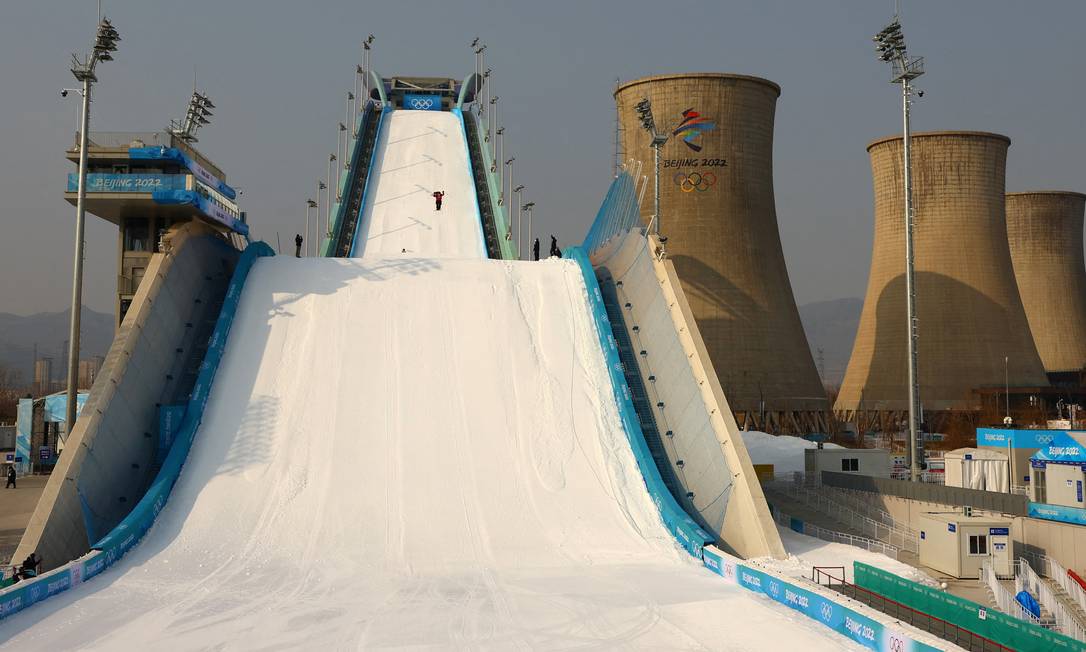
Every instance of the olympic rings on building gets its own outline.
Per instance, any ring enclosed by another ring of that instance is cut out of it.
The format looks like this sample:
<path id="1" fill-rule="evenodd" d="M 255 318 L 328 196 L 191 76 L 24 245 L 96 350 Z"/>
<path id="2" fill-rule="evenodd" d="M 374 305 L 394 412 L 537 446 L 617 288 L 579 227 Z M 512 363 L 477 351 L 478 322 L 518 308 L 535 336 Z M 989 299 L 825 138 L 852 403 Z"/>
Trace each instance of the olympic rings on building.
<path id="1" fill-rule="evenodd" d="M 433 107 L 433 100 L 430 98 L 411 98 L 410 103 L 412 109 L 424 110 L 429 109 Z"/>
<path id="2" fill-rule="evenodd" d="M 704 192 L 714 187 L 717 181 L 717 177 L 711 172 L 700 173 L 696 172 L 685 173 L 681 172 L 677 172 L 673 178 L 674 183 L 679 186 L 682 192 Z"/>

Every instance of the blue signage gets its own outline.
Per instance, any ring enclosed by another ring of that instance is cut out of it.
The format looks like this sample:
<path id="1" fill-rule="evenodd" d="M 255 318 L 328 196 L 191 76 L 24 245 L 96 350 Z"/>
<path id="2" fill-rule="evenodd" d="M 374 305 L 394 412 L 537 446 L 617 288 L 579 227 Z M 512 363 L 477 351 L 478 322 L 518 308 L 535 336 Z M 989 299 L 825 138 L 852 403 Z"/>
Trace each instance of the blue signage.
<path id="1" fill-rule="evenodd" d="M 159 146 L 151 147 L 135 147 L 129 148 L 129 158 L 136 160 L 167 160 L 181 163 L 201 181 L 214 188 L 231 200 L 236 200 L 236 191 L 205 168 L 183 151 L 177 148 L 170 148 Z M 183 186 L 173 189 L 185 189 Z"/>
<path id="2" fill-rule="evenodd" d="M 1019 449 L 1040 449 L 1049 445 L 1060 435 L 1069 436 L 1069 431 L 1057 430 L 1021 430 L 986 428 L 977 428 L 977 446 Z"/>
<path id="3" fill-rule="evenodd" d="M 185 189 L 186 175 L 89 173 L 87 177 L 87 192 L 130 193 L 149 193 L 160 190 Z M 67 183 L 67 192 L 78 192 L 78 173 L 69 173 Z"/>
<path id="4" fill-rule="evenodd" d="M 1009 536 L 1009 528 L 994 528 L 989 528 L 989 536 Z"/>
<path id="5" fill-rule="evenodd" d="M 57 422 L 65 422 L 67 418 L 67 394 L 54 394 L 49 396 L 45 397 L 43 411 L 43 420 L 50 423 Z M 76 415 L 80 415 L 88 397 L 88 393 L 80 391 L 77 395 Z"/>
<path id="6" fill-rule="evenodd" d="M 442 110 L 441 96 L 437 95 L 405 94 L 403 102 L 403 108 L 411 110 L 421 110 L 438 111 Z"/>
<path id="7" fill-rule="evenodd" d="M 1030 517 L 1056 521 L 1081 525 L 1086 525 L 1086 509 L 1066 506 L 1030 502 L 1028 513 Z"/>
<path id="8" fill-rule="evenodd" d="M 948 525 L 948 531 L 951 532 L 956 532 L 956 525 L 952 523 L 951 523 L 949 524 Z"/>

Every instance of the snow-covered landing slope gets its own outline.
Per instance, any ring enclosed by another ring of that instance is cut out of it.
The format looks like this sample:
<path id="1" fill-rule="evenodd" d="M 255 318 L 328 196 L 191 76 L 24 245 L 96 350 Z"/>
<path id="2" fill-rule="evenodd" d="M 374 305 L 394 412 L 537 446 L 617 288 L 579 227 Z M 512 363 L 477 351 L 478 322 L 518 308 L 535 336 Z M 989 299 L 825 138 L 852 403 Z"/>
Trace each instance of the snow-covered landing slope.
<path id="1" fill-rule="evenodd" d="M 592 329 L 582 278 L 572 260 L 527 263 L 402 257 L 391 259 L 261 258 L 249 277 L 201 429 L 181 478 L 154 529 L 126 558 L 100 576 L 0 624 L 2 647 L 23 650 L 96 649 L 109 650 L 456 648 L 818 650 L 858 649 L 852 643 L 785 607 L 720 580 L 675 548 L 646 492 L 614 407 L 603 355 Z"/>
<path id="2" fill-rule="evenodd" d="M 432 257 L 486 258 L 486 252 L 476 203 L 465 138 L 458 116 L 450 112 L 397 110 L 385 115 L 376 153 L 376 160 L 352 257 L 363 257 L 407 254 Z M 445 191 L 442 211 L 436 211 L 433 191 Z"/>

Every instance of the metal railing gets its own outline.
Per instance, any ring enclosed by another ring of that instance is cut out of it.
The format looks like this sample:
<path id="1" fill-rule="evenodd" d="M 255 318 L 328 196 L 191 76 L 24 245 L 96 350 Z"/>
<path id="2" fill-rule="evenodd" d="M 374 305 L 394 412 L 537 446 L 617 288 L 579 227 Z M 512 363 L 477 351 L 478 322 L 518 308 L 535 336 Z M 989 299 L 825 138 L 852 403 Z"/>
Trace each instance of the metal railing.
<path id="1" fill-rule="evenodd" d="M 1081 641 L 1086 641 L 1086 631 L 1066 608 L 1047 582 L 1040 577 L 1025 558 L 1020 557 L 1015 563 L 1015 575 L 1016 589 L 1020 592 L 1023 588 L 1036 597 L 1041 606 L 1050 613 L 1054 621 L 1054 628 L 1066 635 Z"/>
<path id="2" fill-rule="evenodd" d="M 982 561 L 980 579 L 981 583 L 987 587 L 994 603 L 997 605 L 998 609 L 1004 613 L 1025 621 L 1038 625 L 1042 625 L 1041 621 L 1017 602 L 1014 595 L 1001 582 L 995 571 L 990 558 Z"/>
<path id="3" fill-rule="evenodd" d="M 914 530 L 881 522 L 843 505 L 840 500 L 803 486 L 790 483 L 768 483 L 769 487 L 782 492 L 838 521 L 842 524 L 859 532 L 865 537 L 879 541 L 895 548 L 895 559 L 898 551 L 903 550 L 914 554 L 918 553 L 918 533 Z"/>
<path id="4" fill-rule="evenodd" d="M 845 578 L 844 567 L 813 567 L 811 580 L 817 584 L 828 587 L 863 603 L 887 615 L 970 651 L 987 652 L 1012 652 L 1012 649 L 951 622 L 926 613 L 849 582 Z"/>
<path id="5" fill-rule="evenodd" d="M 897 518 L 871 501 L 870 494 L 841 488 L 822 486 L 821 491 L 828 492 L 846 503 L 851 508 L 861 513 L 901 530 L 915 533 L 915 529 Z"/>
<path id="6" fill-rule="evenodd" d="M 1053 558 L 1045 556 L 1040 556 L 1041 567 L 1050 579 L 1056 582 L 1079 607 L 1086 613 L 1086 590 L 1070 576 L 1065 567 Z"/>
<path id="7" fill-rule="evenodd" d="M 884 554 L 896 560 L 900 549 L 885 543 L 864 537 L 830 530 L 795 518 L 788 514 L 777 509 L 772 509 L 772 515 L 777 523 L 795 531 L 794 523 L 801 523 L 802 534 L 830 542 L 844 544 Z"/>

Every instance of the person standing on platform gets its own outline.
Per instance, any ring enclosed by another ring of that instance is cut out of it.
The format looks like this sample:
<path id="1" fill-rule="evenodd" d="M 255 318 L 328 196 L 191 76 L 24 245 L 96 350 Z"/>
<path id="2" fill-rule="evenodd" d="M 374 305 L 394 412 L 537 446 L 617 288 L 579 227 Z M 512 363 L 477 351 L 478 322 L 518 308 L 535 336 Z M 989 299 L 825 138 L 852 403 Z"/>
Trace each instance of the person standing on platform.
<path id="1" fill-rule="evenodd" d="M 296 258 L 300 258 L 302 243 L 303 245 L 303 238 L 300 234 L 296 234 L 295 240 L 296 250 L 295 254 Z"/>
<path id="2" fill-rule="evenodd" d="M 533 254 L 533 260 L 538 262 L 539 258 L 540 244 L 539 238 L 535 238 L 533 244 L 532 250 Z"/>
<path id="3" fill-rule="evenodd" d="M 551 242 L 549 255 L 552 257 L 557 257 L 561 259 L 562 253 L 557 244 L 557 240 L 555 236 L 551 234 Z"/>
<path id="4" fill-rule="evenodd" d="M 440 212 L 442 205 L 443 198 L 446 193 L 443 191 L 436 191 L 432 193 L 435 200 L 435 210 Z"/>

